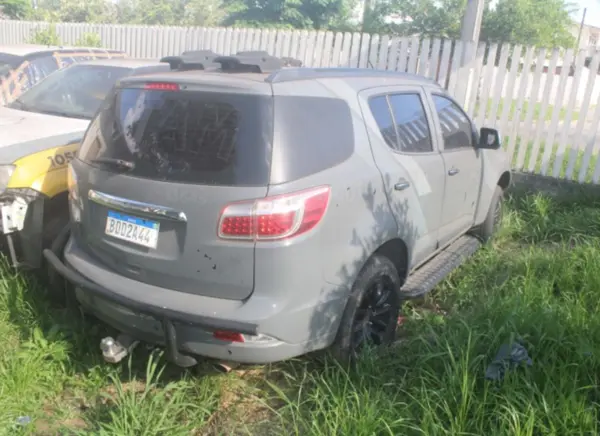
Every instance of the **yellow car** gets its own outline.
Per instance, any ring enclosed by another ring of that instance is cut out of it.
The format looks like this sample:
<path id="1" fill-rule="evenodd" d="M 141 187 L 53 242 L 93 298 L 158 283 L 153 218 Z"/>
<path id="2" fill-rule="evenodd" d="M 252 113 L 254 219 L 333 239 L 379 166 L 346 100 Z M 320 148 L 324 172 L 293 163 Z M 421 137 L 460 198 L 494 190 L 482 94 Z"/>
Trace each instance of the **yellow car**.
<path id="1" fill-rule="evenodd" d="M 38 268 L 42 265 L 42 249 L 49 246 L 60 230 L 68 224 L 67 177 L 67 165 L 73 158 L 90 121 L 117 81 L 125 76 L 149 74 L 171 70 L 169 65 L 154 60 L 116 59 L 106 59 L 77 63 L 52 73 L 5 107 L 0 107 L 0 232 L 6 235 L 6 240 L 13 265 Z"/>
<path id="2" fill-rule="evenodd" d="M 127 55 L 122 51 L 99 48 L 51 46 L 24 44 L 16 45 L 0 45 L 0 106 L 10 103 L 28 89 L 55 71 L 75 63 L 96 59 L 113 58 L 122 58 Z"/>

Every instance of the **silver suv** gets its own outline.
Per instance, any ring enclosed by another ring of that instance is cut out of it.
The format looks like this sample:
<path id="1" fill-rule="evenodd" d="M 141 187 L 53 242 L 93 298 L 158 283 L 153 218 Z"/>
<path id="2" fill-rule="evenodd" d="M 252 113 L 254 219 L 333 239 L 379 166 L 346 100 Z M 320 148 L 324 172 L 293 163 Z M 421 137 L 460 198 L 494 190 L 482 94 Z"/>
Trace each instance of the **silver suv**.
<path id="1" fill-rule="evenodd" d="M 499 133 L 491 128 L 478 131 L 460 106 L 438 84 L 417 76 L 366 69 L 328 69 L 286 68 L 281 60 L 256 52 L 224 57 L 205 56 L 182 71 L 123 79 L 93 120 L 69 171 L 71 224 L 44 254 L 53 268 L 73 286 L 68 287 L 82 307 L 124 334 L 102 344 L 106 360 L 118 361 L 137 340 L 166 346 L 168 356 L 179 366 L 195 365 L 195 355 L 242 363 L 262 363 L 278 361 L 330 346 L 339 357 L 350 360 L 366 343 L 387 344 L 393 340 L 401 301 L 427 293 L 493 234 L 499 222 L 502 196 L 511 179 L 507 157 L 500 149 Z"/>

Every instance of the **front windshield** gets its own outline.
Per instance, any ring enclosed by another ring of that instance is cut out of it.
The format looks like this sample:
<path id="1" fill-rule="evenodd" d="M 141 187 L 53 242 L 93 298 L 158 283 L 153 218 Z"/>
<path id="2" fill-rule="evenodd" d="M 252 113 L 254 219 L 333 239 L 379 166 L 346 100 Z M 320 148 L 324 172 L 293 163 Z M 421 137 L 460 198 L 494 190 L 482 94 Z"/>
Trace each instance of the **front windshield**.
<path id="1" fill-rule="evenodd" d="M 69 67 L 56 71 L 21 95 L 18 99 L 11 103 L 9 107 L 21 110 L 82 119 L 92 119 L 107 94 L 119 78 L 126 76 L 130 72 L 128 68 L 98 65 L 74 65 Z"/>

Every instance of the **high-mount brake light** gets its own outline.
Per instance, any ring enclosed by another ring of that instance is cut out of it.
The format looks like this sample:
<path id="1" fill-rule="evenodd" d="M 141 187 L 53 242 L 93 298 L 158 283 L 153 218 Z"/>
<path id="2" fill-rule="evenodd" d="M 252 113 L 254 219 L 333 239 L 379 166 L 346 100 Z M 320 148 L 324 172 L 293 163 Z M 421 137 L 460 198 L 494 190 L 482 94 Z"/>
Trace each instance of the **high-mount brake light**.
<path id="1" fill-rule="evenodd" d="M 179 85 L 175 83 L 155 82 L 145 83 L 144 89 L 149 90 L 173 91 L 179 91 L 180 89 Z"/>
<path id="2" fill-rule="evenodd" d="M 302 191 L 260 199 L 229 204 L 223 210 L 219 218 L 218 231 L 218 236 L 223 239 L 242 240 L 279 240 L 294 237 L 309 231 L 319 223 L 325 214 L 329 201 L 331 190 L 329 186 L 321 186 Z"/>

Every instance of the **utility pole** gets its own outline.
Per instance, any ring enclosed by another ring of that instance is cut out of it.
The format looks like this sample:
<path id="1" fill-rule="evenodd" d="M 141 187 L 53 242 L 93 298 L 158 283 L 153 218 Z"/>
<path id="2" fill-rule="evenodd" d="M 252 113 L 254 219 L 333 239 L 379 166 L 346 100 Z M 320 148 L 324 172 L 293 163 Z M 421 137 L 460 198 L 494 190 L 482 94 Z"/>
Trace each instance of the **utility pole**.
<path id="1" fill-rule="evenodd" d="M 587 8 L 584 8 L 583 13 L 582 19 L 580 25 L 576 43 L 575 50 L 576 54 L 579 51 L 580 41 L 584 24 L 587 11 Z"/>
<path id="2" fill-rule="evenodd" d="M 480 35 L 485 0 L 468 0 L 466 8 L 463 17 L 461 31 L 461 41 L 464 45 L 460 64 L 461 68 L 467 66 L 475 57 Z M 465 104 L 467 104 L 469 91 L 473 85 L 471 82 L 473 75 L 473 69 L 469 68 L 464 77 L 459 83 L 456 92 L 456 97 Z"/>
<path id="3" fill-rule="evenodd" d="M 462 22 L 461 33 L 461 40 L 464 42 L 474 42 L 476 45 L 479 41 L 480 31 L 482 23 L 482 19 L 484 7 L 484 0 L 468 0 Z"/>

